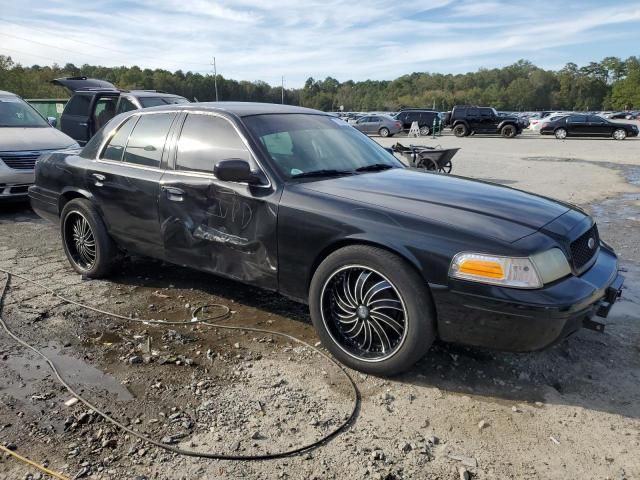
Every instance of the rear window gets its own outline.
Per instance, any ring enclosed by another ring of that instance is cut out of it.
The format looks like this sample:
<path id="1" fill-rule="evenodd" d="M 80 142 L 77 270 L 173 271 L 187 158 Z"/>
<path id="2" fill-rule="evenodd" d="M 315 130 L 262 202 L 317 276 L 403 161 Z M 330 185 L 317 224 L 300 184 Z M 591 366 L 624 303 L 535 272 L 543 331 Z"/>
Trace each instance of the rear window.
<path id="1" fill-rule="evenodd" d="M 108 143 L 100 158 L 105 160 L 120 161 L 122 160 L 125 147 L 132 129 L 136 122 L 137 117 L 133 116 L 128 118 L 120 127 Z"/>
<path id="2" fill-rule="evenodd" d="M 124 156 L 124 162 L 153 167 L 159 167 L 160 165 L 166 139 L 172 123 L 176 115 L 175 113 L 161 113 L 155 114 L 141 115 L 131 135 L 127 144 Z"/>
<path id="3" fill-rule="evenodd" d="M 182 97 L 157 97 L 138 97 L 138 99 L 143 107 L 143 108 L 147 108 L 157 106 L 189 103 L 188 100 Z"/>
<path id="4" fill-rule="evenodd" d="M 89 109 L 91 101 L 91 96 L 85 95 L 79 94 L 81 95 L 74 95 L 68 102 L 64 111 L 64 115 L 80 115 L 88 117 L 89 113 Z"/>

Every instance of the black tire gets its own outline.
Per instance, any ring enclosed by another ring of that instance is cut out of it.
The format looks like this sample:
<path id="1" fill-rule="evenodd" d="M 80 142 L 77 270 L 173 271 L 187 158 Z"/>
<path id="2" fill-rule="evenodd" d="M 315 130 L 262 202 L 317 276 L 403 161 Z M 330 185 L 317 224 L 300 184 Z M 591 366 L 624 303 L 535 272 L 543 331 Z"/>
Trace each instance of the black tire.
<path id="1" fill-rule="evenodd" d="M 419 130 L 421 136 L 427 136 L 430 134 L 430 130 L 429 126 L 424 125 L 422 126 L 421 126 Z"/>
<path id="2" fill-rule="evenodd" d="M 453 128 L 453 132 L 456 137 L 463 137 L 468 135 L 468 130 L 465 124 L 460 123 L 460 124 L 455 125 Z"/>
<path id="3" fill-rule="evenodd" d="M 324 346 L 340 361 L 348 367 L 374 375 L 389 376 L 398 374 L 412 367 L 427 351 L 436 337 L 436 317 L 430 294 L 425 285 L 424 280 L 401 258 L 383 249 L 362 245 L 355 245 L 342 248 L 329 255 L 317 268 L 310 285 L 309 305 L 313 324 Z M 363 302 L 354 301 L 353 319 L 347 323 L 354 325 L 350 331 L 360 325 L 364 326 L 364 340 L 361 344 L 347 338 L 344 324 L 332 312 L 337 311 L 340 303 L 335 292 L 339 293 L 345 284 L 355 286 L 353 293 L 357 290 L 364 271 L 372 275 L 359 286 Z M 401 335 L 387 320 L 379 321 L 380 308 L 397 310 L 394 324 L 403 326 Z M 370 333 L 372 347 L 374 332 L 382 345 L 382 352 L 365 350 L 367 328 Z M 386 328 L 384 335 L 390 348 L 385 352 L 381 324 Z M 378 288 L 380 276 L 386 283 L 385 289 Z M 387 305 L 391 302 L 396 302 L 397 307 L 379 306 L 381 302 Z M 354 282 L 349 280 L 352 272 L 356 272 Z M 396 338 L 393 348 L 390 338 Z M 376 292 L 366 300 L 372 290 Z M 382 293 L 391 297 L 377 296 Z M 365 305 L 364 312 L 359 310 Z"/>
<path id="4" fill-rule="evenodd" d="M 383 127 L 379 129 L 379 132 L 378 132 L 381 137 L 386 137 L 390 136 L 390 132 L 388 128 L 384 127 Z"/>
<path id="5" fill-rule="evenodd" d="M 64 251 L 72 267 L 79 273 L 91 278 L 102 278 L 108 276 L 119 259 L 119 253 L 116 245 L 108 233 L 104 223 L 95 208 L 88 199 L 78 198 L 70 201 L 64 206 L 61 215 L 60 225 Z M 74 228 L 83 224 L 82 219 L 86 220 L 86 225 L 93 240 L 79 246 L 74 235 Z M 91 248 L 86 246 L 93 244 L 93 253 L 91 256 Z M 89 262 L 87 258 L 93 257 L 93 261 Z"/>
<path id="6" fill-rule="evenodd" d="M 517 134 L 517 130 L 515 126 L 514 125 L 506 124 L 508 125 L 504 125 L 501 129 L 501 135 L 505 138 L 514 138 Z"/>

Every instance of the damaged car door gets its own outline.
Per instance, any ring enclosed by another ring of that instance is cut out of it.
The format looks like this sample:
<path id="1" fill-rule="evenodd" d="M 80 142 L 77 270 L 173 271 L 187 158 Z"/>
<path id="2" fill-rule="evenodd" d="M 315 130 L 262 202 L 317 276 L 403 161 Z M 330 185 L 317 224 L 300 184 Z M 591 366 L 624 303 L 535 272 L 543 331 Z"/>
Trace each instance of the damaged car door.
<path id="1" fill-rule="evenodd" d="M 232 121 L 219 114 L 190 112 L 183 115 L 184 123 L 176 131 L 168 168 L 161 182 L 159 202 L 161 233 L 165 250 L 165 258 L 170 262 L 205 270 L 269 289 L 277 289 L 276 223 L 277 207 L 277 195 L 266 178 L 262 185 L 223 181 L 214 176 L 214 167 L 222 160 L 239 159 L 248 162 L 254 169 L 258 166 L 245 141 Z"/>
<path id="2" fill-rule="evenodd" d="M 167 138 L 177 114 L 176 112 L 151 112 L 130 116 L 125 120 L 104 147 L 97 162 L 93 162 L 87 173 L 88 188 L 101 206 L 104 220 L 112 236 L 125 247 L 134 251 L 141 251 L 151 256 L 162 257 L 163 245 L 160 235 L 157 201 L 159 193 L 159 185 L 167 162 L 163 160 Z"/>

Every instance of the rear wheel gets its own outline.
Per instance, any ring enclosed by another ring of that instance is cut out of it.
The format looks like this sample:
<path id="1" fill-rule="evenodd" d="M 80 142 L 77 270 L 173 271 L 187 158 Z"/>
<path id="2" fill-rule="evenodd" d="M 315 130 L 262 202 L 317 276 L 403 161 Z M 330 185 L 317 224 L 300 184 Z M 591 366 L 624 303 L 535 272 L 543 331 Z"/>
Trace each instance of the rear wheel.
<path id="1" fill-rule="evenodd" d="M 557 128 L 554 133 L 556 138 L 561 140 L 566 139 L 567 135 L 567 133 L 566 129 L 562 128 Z"/>
<path id="2" fill-rule="evenodd" d="M 435 338 L 435 316 L 429 293 L 424 286 L 424 280 L 401 258 L 383 249 L 361 245 L 344 247 L 329 255 L 316 270 L 311 283 L 309 301 L 312 321 L 324 345 L 340 361 L 351 368 L 377 375 L 394 375 L 408 369 L 425 354 Z"/>
<path id="3" fill-rule="evenodd" d="M 623 140 L 626 138 L 627 134 L 625 129 L 619 128 L 620 129 L 616 129 L 613 133 L 613 138 L 616 140 Z"/>
<path id="4" fill-rule="evenodd" d="M 516 136 L 517 132 L 515 126 L 511 125 L 506 125 L 502 127 L 501 131 L 501 135 L 505 138 L 513 138 Z"/>
<path id="5" fill-rule="evenodd" d="M 420 135 L 423 136 L 428 136 L 430 132 L 430 128 L 429 127 L 425 125 L 425 126 L 420 127 Z"/>
<path id="6" fill-rule="evenodd" d="M 109 235 L 101 218 L 88 199 L 75 199 L 68 202 L 63 209 L 61 215 L 61 232 L 64 250 L 71 265 L 77 272 L 92 278 L 99 278 L 107 276 L 111 271 L 118 257 L 117 247 Z"/>
<path id="7" fill-rule="evenodd" d="M 382 137 L 388 137 L 390 134 L 389 128 L 383 127 L 379 129 L 379 135 Z"/>
<path id="8" fill-rule="evenodd" d="M 463 137 L 467 135 L 468 134 L 468 130 L 465 124 L 458 124 L 454 126 L 453 131 L 454 135 L 457 137 Z"/>

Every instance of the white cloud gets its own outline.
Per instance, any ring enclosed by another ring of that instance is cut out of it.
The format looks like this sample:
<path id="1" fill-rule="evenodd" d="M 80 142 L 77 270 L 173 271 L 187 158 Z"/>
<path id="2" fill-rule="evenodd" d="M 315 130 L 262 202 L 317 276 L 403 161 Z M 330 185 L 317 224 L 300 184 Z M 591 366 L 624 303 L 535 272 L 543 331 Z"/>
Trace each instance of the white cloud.
<path id="1" fill-rule="evenodd" d="M 308 76 L 323 77 L 330 75 L 342 80 L 389 79 L 415 71 L 457 71 L 462 68 L 474 69 L 495 57 L 516 59 L 577 44 L 598 29 L 615 30 L 620 24 L 640 25 L 640 8 L 623 2 L 602 4 L 587 1 L 563 2 L 560 12 L 554 8 L 558 2 L 539 0 L 534 8 L 517 6 L 512 1 L 464 2 L 445 0 L 400 4 L 382 0 L 369 0 L 366 5 L 350 0 L 284 0 L 277 2 L 258 0 L 163 0 L 95 1 L 69 0 L 24 0 L 4 7 L 0 27 L 0 54 L 5 53 L 26 64 L 61 63 L 116 65 L 138 65 L 144 68 L 210 72 L 212 56 L 216 56 L 219 73 L 229 78 L 266 81 L 278 84 L 283 74 L 288 86 L 300 86 Z M 611 55 L 621 55 L 612 47 Z"/>

